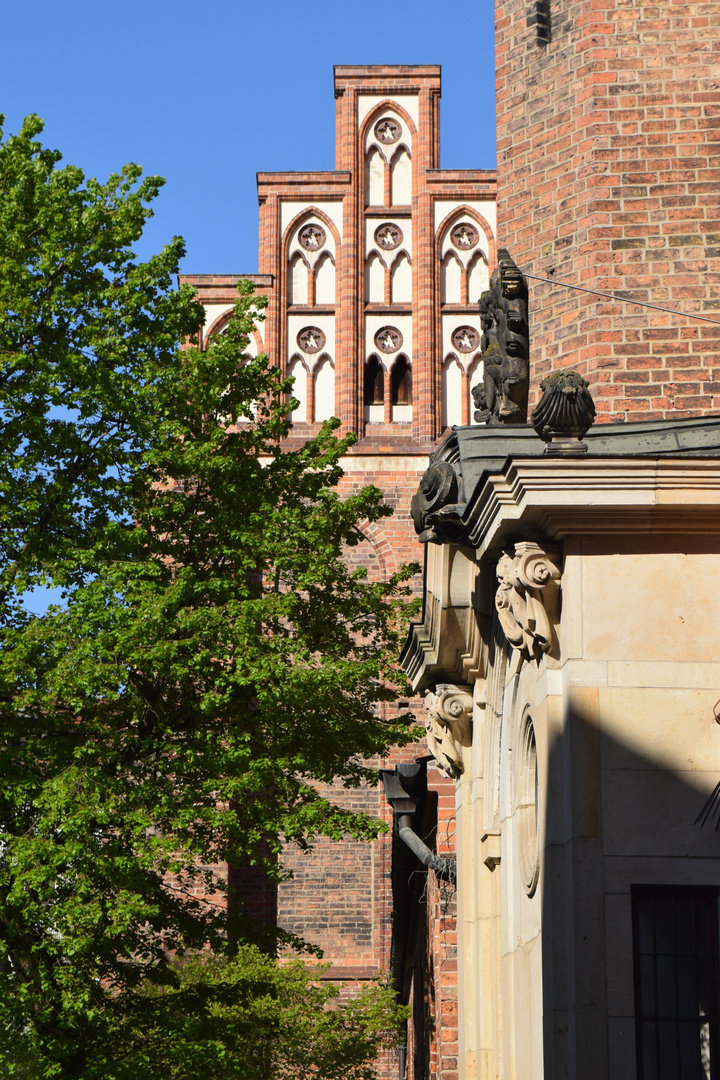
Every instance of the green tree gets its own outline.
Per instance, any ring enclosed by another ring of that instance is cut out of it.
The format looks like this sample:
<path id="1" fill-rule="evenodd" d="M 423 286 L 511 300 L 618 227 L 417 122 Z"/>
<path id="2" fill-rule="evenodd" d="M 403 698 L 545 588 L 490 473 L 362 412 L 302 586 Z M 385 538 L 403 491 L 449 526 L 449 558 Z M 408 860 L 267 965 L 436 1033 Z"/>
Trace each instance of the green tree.
<path id="1" fill-rule="evenodd" d="M 177 970 L 166 957 L 205 950 L 222 958 L 248 939 L 248 927 L 226 905 L 213 867 L 248 859 L 278 875 L 279 838 L 306 846 L 314 836 L 374 838 L 378 822 L 339 809 L 319 794 L 317 782 L 353 785 L 375 780 L 363 760 L 409 738 L 408 716 L 385 720 L 376 703 L 393 700 L 401 683 L 394 661 L 411 567 L 381 585 L 350 569 L 342 554 L 362 538 L 358 523 L 389 513 L 373 487 L 342 501 L 335 490 L 349 442 L 336 436 L 334 421 L 296 453 L 283 452 L 290 386 L 264 357 L 243 360 L 250 326 L 262 307 L 243 286 L 228 330 L 204 351 L 180 344 L 195 337 L 204 317 L 190 290 L 172 286 L 183 247 L 178 239 L 144 263 L 132 253 L 161 182 L 130 165 L 101 185 L 38 144 L 42 123 L 31 116 L 18 135 L 0 142 L 0 838 L 0 1045 L 5 1047 L 7 1075 L 19 1075 L 32 1056 L 34 1077 L 129 1077 L 133 1062 L 107 1049 L 150 985 L 180 993 Z M 39 586 L 62 589 L 63 603 L 35 616 L 23 604 L 28 590 Z"/>

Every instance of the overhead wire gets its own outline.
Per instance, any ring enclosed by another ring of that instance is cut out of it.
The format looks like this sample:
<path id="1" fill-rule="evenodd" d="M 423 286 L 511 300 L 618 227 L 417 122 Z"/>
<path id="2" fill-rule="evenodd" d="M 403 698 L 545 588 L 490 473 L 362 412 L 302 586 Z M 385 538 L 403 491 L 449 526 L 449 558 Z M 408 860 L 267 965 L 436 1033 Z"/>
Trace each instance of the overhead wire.
<path id="1" fill-rule="evenodd" d="M 706 316 L 678 310 L 647 302 L 634 299 L 613 293 L 570 284 L 559 279 L 543 277 L 530 273 L 526 270 L 522 270 L 524 276 L 531 279 L 577 291 L 603 297 L 610 300 L 653 309 L 666 313 L 706 322 L 711 324 L 720 326 L 720 320 L 710 318 Z"/>

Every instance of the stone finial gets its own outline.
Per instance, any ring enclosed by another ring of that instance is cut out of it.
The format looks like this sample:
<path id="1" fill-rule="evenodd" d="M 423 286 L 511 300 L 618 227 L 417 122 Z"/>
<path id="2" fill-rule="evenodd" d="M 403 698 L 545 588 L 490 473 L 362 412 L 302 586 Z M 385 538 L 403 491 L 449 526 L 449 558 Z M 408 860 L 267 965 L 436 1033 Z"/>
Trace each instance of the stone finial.
<path id="1" fill-rule="evenodd" d="M 435 693 L 428 692 L 425 699 L 426 715 L 426 736 L 429 749 L 433 755 L 440 770 L 453 779 L 457 779 L 464 771 L 461 748 L 471 744 L 472 734 L 472 694 L 466 689 L 450 684 L 438 684 Z"/>
<path id="2" fill-rule="evenodd" d="M 587 445 L 581 440 L 594 421 L 596 410 L 585 379 L 576 371 L 562 371 L 551 374 L 542 381 L 541 388 L 543 395 L 531 416 L 531 422 L 540 438 L 548 444 L 544 453 L 553 454 L 582 454 L 587 452 Z"/>
<path id="3" fill-rule="evenodd" d="M 474 414 L 475 421 L 493 424 L 518 424 L 527 422 L 529 373 L 528 292 L 527 281 L 506 250 L 502 248 L 498 254 L 498 267 L 491 276 L 489 289 L 482 294 L 479 304 L 482 331 L 481 345 L 483 364 L 483 383 L 473 388 L 473 399 L 477 410 Z"/>

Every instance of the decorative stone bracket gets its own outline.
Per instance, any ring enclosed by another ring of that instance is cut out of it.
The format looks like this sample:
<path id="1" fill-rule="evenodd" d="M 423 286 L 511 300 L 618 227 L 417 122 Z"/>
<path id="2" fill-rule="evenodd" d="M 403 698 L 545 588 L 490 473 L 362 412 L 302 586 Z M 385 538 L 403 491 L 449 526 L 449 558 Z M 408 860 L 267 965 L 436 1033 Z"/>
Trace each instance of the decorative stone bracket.
<path id="1" fill-rule="evenodd" d="M 449 684 L 438 684 L 435 693 L 429 691 L 425 697 L 427 742 L 440 770 L 451 778 L 456 779 L 463 773 L 462 747 L 470 746 L 472 739 L 472 714 L 473 698 L 469 690 Z"/>
<path id="2" fill-rule="evenodd" d="M 514 649 L 527 659 L 537 658 L 552 651 L 555 640 L 554 621 L 556 617 L 561 575 L 556 562 L 556 555 L 532 542 L 515 543 L 514 556 L 505 551 L 497 563 L 497 576 L 500 583 L 496 593 L 496 605 L 503 632 Z"/>

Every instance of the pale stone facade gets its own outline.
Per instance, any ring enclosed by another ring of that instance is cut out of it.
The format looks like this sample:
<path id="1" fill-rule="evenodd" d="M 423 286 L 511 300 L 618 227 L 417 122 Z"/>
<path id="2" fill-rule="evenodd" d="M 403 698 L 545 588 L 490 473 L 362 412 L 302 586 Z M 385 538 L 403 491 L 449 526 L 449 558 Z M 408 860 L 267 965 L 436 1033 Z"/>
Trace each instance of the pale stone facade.
<path id="1" fill-rule="evenodd" d="M 667 1035 L 667 1054 L 673 1055 L 672 1026 L 689 1034 L 685 1052 L 697 1071 L 670 1071 L 659 1076 L 712 1078 L 718 1068 L 717 1020 L 699 989 L 684 1020 L 640 1023 L 637 925 L 633 940 L 633 905 L 644 886 L 682 886 L 689 904 L 693 885 L 720 896 L 720 836 L 695 820 L 720 777 L 720 729 L 715 717 L 720 690 L 720 418 L 672 423 L 598 426 L 587 436 L 589 454 L 548 456 L 530 429 L 459 428 L 431 461 L 449 464 L 458 477 L 453 536 L 428 545 L 424 617 L 411 631 L 402 659 L 417 689 L 429 688 L 430 715 L 436 714 L 436 686 L 473 696 L 472 733 L 453 740 L 458 830 L 459 1072 L 460 1078 L 627 1080 L 653 1075 L 649 1059 Z M 643 1073 L 636 1064 L 636 1029 L 647 1042 Z M 717 979 L 717 955 L 708 968 Z"/>

